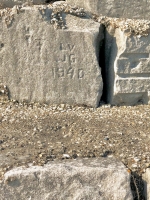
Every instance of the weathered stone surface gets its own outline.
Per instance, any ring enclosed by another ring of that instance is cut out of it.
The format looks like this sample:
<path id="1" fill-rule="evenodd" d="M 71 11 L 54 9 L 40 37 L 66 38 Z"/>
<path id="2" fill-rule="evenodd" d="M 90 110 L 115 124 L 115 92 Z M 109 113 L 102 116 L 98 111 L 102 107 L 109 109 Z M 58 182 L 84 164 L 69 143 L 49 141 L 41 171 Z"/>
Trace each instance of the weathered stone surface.
<path id="1" fill-rule="evenodd" d="M 24 7 L 19 10 L 15 7 L 6 13 L 1 10 L 2 20 L 0 20 L 0 28 L 1 32 L 0 37 L 0 83 L 6 85 L 9 90 L 9 97 L 14 100 L 31 102 L 52 103 L 84 104 L 90 106 L 98 106 L 101 97 L 103 82 L 102 84 L 101 71 L 98 61 L 99 53 L 99 43 L 103 38 L 103 31 L 101 25 L 89 19 L 84 18 L 84 19 L 67 14 L 62 14 L 63 19 L 67 25 L 67 29 L 63 30 L 54 28 L 53 24 L 50 23 L 52 18 L 52 9 L 46 6 L 34 6 L 30 7 Z"/>
<path id="2" fill-rule="evenodd" d="M 44 200 L 48 199 L 69 200 L 77 200 L 81 199 L 92 200 L 105 200 L 109 199 L 122 200 L 131 200 L 133 199 L 130 187 L 130 176 L 123 164 L 111 158 L 100 158 L 98 159 L 87 159 L 75 160 L 63 162 L 51 162 L 50 164 L 43 167 L 37 166 L 26 168 L 17 168 L 12 170 L 8 172 L 4 175 L 4 180 L 0 184 L 0 200 L 9 200 L 9 199 L 13 200 L 28 199 Z"/>
<path id="3" fill-rule="evenodd" d="M 149 103 L 150 87 L 150 59 L 149 55 L 150 51 L 150 35 L 146 36 L 134 36 L 136 35 L 127 36 L 124 31 L 122 31 L 118 28 L 114 30 L 112 27 L 108 27 L 106 35 L 105 58 L 106 56 L 105 65 L 106 69 L 105 70 L 105 76 L 106 81 L 105 85 L 107 88 L 107 102 L 114 104 L 120 105 L 122 104 L 133 105 L 137 103 L 145 103 L 145 104 Z"/>
<path id="4" fill-rule="evenodd" d="M 77 5 L 78 6 L 82 7 L 93 13 L 100 15 L 105 15 L 111 17 L 115 17 L 134 18 L 150 19 L 150 1 L 140 0 L 133 0 L 131 3 L 131 0 L 93 0 L 95 1 L 87 0 L 67 0 L 68 3 Z"/>
<path id="5" fill-rule="evenodd" d="M 46 2 L 46 0 L 0 0 L 0 8 L 13 7 L 15 5 L 21 5 L 25 3 L 30 4 L 42 4 Z"/>
<path id="6" fill-rule="evenodd" d="M 150 200 L 150 168 L 147 168 L 146 172 L 144 173 L 142 177 L 144 181 L 144 191 L 146 200 Z"/>

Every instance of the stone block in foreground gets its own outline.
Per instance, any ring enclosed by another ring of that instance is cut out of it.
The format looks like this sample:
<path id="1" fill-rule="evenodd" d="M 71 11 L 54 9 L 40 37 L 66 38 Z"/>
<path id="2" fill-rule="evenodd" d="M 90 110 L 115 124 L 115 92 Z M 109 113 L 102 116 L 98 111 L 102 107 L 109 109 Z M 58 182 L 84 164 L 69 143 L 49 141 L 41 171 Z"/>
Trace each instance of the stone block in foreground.
<path id="1" fill-rule="evenodd" d="M 150 35 L 145 36 L 139 35 L 128 35 L 123 31 L 119 28 L 113 30 L 112 27 L 108 27 L 106 35 L 106 46 L 105 51 L 106 63 L 105 61 L 106 67 L 105 72 L 107 80 L 106 79 L 107 97 L 107 102 L 114 105 L 123 105 L 121 104 L 130 105 L 134 105 L 140 103 L 148 104 L 150 100 Z"/>
<path id="2" fill-rule="evenodd" d="M 14 7 L 6 12 L 6 10 L 1 10 L 1 15 L 0 28 L 1 32 L 0 39 L 0 82 L 7 86 L 9 90 L 9 98 L 20 101 L 47 103 L 52 104 L 57 104 L 62 103 L 86 105 L 95 107 L 98 106 L 101 97 L 103 82 L 102 84 L 101 71 L 98 61 L 99 49 L 99 43 L 103 38 L 102 26 L 100 24 L 89 19 L 78 17 L 60 12 L 64 21 L 62 22 L 61 16 L 56 13 L 56 17 L 52 16 L 52 11 L 51 7 L 45 6 L 34 6 L 30 7 L 24 7 L 18 10 Z M 67 27 L 67 29 L 56 29 L 56 25 L 61 25 L 64 23 Z M 60 21 L 57 23 L 56 18 Z"/>
<path id="3" fill-rule="evenodd" d="M 132 3 L 131 0 L 93 0 L 95 1 L 87 0 L 65 0 L 68 2 L 66 3 L 74 4 L 77 6 L 83 7 L 85 9 L 90 12 L 98 15 L 102 15 L 112 17 L 124 18 L 139 19 L 145 19 L 150 20 L 150 1 L 140 0 L 132 0 Z"/>
<path id="4" fill-rule="evenodd" d="M 102 200 L 106 199 L 123 200 L 131 200 L 133 199 L 130 187 L 130 175 L 123 164 L 119 162 L 114 159 L 108 158 L 101 158 L 97 159 L 86 159 L 67 161 L 51 162 L 50 164 L 43 167 L 37 166 L 26 168 L 17 168 L 10 171 L 5 174 L 3 180 L 0 184 L 0 194 L 1 200 L 18 200 L 22 199 L 51 200 L 55 199 L 60 200 L 77 200 L 82 199 L 91 200 Z"/>

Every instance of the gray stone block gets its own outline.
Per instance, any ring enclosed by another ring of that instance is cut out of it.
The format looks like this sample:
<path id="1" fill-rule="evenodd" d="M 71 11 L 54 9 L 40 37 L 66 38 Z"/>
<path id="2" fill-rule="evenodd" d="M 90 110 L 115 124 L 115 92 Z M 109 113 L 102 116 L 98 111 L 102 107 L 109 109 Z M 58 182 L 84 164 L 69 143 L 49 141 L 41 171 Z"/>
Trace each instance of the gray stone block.
<path id="1" fill-rule="evenodd" d="M 107 93 L 107 102 L 108 102 L 114 105 L 119 105 L 123 104 L 130 105 L 134 105 L 140 103 L 148 104 L 150 99 L 150 55 L 149 57 L 150 49 L 150 35 L 146 36 L 132 35 L 128 36 L 125 32 L 118 28 L 112 31 L 112 27 L 107 28 L 105 52 L 106 62 L 105 61 L 106 66 L 105 73 L 107 77 L 105 77 L 106 81 Z"/>
<path id="2" fill-rule="evenodd" d="M 147 168 L 146 171 L 142 176 L 142 177 L 144 181 L 144 192 L 146 200 L 150 200 L 150 168 Z"/>
<path id="3" fill-rule="evenodd" d="M 99 57 L 99 44 L 103 37 L 103 30 L 102 25 L 86 18 L 81 18 L 71 15 L 63 13 L 62 17 L 68 29 L 55 29 L 52 23 L 50 23 L 52 19 L 52 8 L 45 6 L 33 6 L 31 7 L 24 7 L 19 10 L 15 7 L 11 10 L 1 10 L 0 31 L 1 29 L 0 40 L 0 83 L 6 85 L 9 90 L 9 97 L 18 101 L 37 102 L 53 104 L 66 103 L 73 105 L 78 104 L 82 104 L 95 107 L 98 106 L 101 97 L 103 85 L 101 75 L 101 70 L 98 63 Z M 61 21 L 61 16 L 59 20 Z"/>
<path id="4" fill-rule="evenodd" d="M 111 17 L 116 17 L 131 18 L 138 19 L 136 18 L 142 19 L 146 19 L 150 20 L 150 1 L 140 0 L 117 0 L 93 0 L 95 1 L 87 0 L 65 0 L 68 2 L 66 3 L 74 4 L 78 6 L 82 7 L 89 11 L 98 15 L 103 15 Z"/>
<path id="5" fill-rule="evenodd" d="M 133 200 L 133 199 L 130 187 L 130 175 L 124 165 L 115 159 L 111 158 L 99 158 L 97 159 L 83 159 L 68 161 L 64 162 L 64 161 L 58 162 L 54 161 L 49 164 L 42 167 L 38 166 L 34 166 L 27 168 L 17 168 L 9 171 L 4 175 L 4 179 L 0 184 L 0 200 L 18 200 L 22 199 L 51 200 L 55 199 L 60 200 L 77 200 L 81 199 L 92 200 L 106 200 L 110 199 L 119 200 Z"/>
<path id="6" fill-rule="evenodd" d="M 31 4 L 29 5 L 34 4 L 43 4 L 47 1 L 43 0 L 0 0 L 0 8 L 12 7 L 16 5 L 21 5 L 26 3 L 27 4 Z"/>

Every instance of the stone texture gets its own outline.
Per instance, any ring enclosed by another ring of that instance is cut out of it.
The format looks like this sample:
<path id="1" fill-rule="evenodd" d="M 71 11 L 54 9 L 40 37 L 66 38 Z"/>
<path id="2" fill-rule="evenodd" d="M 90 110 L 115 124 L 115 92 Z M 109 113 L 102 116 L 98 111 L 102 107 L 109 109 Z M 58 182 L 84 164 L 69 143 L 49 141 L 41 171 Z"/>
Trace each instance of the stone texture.
<path id="1" fill-rule="evenodd" d="M 46 2 L 46 0 L 0 0 L 0 8 L 13 7 L 15 5 L 30 4 L 42 4 Z"/>
<path id="2" fill-rule="evenodd" d="M 9 91 L 9 95 L 10 99 L 14 99 L 19 101 L 36 102 L 53 104 L 66 103 L 75 105 L 76 104 L 82 104 L 95 107 L 99 105 L 103 85 L 101 75 L 101 70 L 98 62 L 99 58 L 99 44 L 103 37 L 103 30 L 102 25 L 87 18 L 81 18 L 71 15 L 63 13 L 62 17 L 68 29 L 57 29 L 50 23 L 52 18 L 52 8 L 45 6 L 33 6 L 31 7 L 24 7 L 19 10 L 15 7 L 11 10 L 1 10 L 0 31 L 1 29 L 0 40 L 0 83 L 6 85 Z"/>
<path id="3" fill-rule="evenodd" d="M 100 158 L 98 159 L 82 159 L 63 162 L 51 162 L 50 164 L 43 167 L 38 166 L 34 166 L 27 168 L 17 168 L 7 172 L 4 176 L 3 180 L 0 184 L 0 199 L 2 200 L 9 199 L 13 200 L 28 199 L 44 200 L 48 199 L 50 200 L 54 199 L 63 200 L 77 200 L 82 199 L 91 200 L 106 200 L 111 199 L 120 200 L 131 200 L 133 199 L 130 187 L 130 175 L 127 171 L 124 165 L 113 158 Z"/>
<path id="4" fill-rule="evenodd" d="M 150 59 L 149 55 L 150 51 L 150 35 L 146 36 L 132 35 L 128 36 L 125 32 L 118 28 L 114 30 L 111 26 L 107 28 L 106 34 L 105 55 L 105 68 L 104 70 L 106 82 L 105 81 L 105 86 L 107 89 L 106 94 L 107 92 L 107 102 L 108 102 L 114 105 L 119 105 L 123 104 L 130 105 L 134 105 L 138 103 L 142 103 L 149 104 L 150 86 Z"/>
<path id="5" fill-rule="evenodd" d="M 78 6 L 82 7 L 91 12 L 100 15 L 105 15 L 111 17 L 118 17 L 131 18 L 135 18 L 150 19 L 150 1 L 142 0 L 133 0 L 131 3 L 131 0 L 92 0 L 94 1 L 88 0 L 65 0 L 68 2 L 66 3 L 74 4 Z"/>
<path id="6" fill-rule="evenodd" d="M 144 173 L 142 177 L 144 181 L 144 191 L 146 200 L 150 200 L 150 168 L 147 168 L 146 172 Z"/>

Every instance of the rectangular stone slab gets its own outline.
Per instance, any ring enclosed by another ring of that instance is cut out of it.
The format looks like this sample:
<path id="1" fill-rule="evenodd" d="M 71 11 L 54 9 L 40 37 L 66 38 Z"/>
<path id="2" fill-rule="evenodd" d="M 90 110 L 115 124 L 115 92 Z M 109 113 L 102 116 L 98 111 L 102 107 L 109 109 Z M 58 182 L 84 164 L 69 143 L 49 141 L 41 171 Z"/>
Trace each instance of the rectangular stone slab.
<path id="1" fill-rule="evenodd" d="M 78 6 L 82 7 L 91 12 L 98 15 L 102 15 L 112 17 L 116 17 L 131 18 L 138 19 L 136 18 L 142 19 L 146 19 L 150 20 L 150 1 L 140 0 L 117 0 L 92 0 L 94 1 L 88 0 L 66 0 L 67 3 L 74 4 Z"/>
<path id="2" fill-rule="evenodd" d="M 122 32 L 119 28 L 115 29 L 112 35 L 110 26 L 107 30 L 105 51 L 106 63 L 107 81 L 106 85 L 107 89 L 107 101 L 114 105 L 122 105 L 120 104 L 133 105 L 139 103 L 143 103 L 148 104 L 150 101 L 150 35 L 146 36 L 130 35 L 129 37 L 123 30 Z"/>
<path id="3" fill-rule="evenodd" d="M 66 103 L 73 105 L 78 104 L 82 104 L 95 107 L 98 106 L 101 97 L 103 85 L 101 75 L 101 70 L 98 62 L 99 58 L 99 44 L 103 37 L 103 29 L 101 25 L 89 19 L 84 18 L 82 19 L 75 16 L 64 14 L 62 16 L 67 27 L 67 29 L 55 29 L 54 25 L 50 23 L 51 19 L 52 9 L 45 6 L 33 6 L 31 7 L 25 7 L 19 10 L 12 9 L 11 13 L 6 13 L 2 18 L 0 22 L 0 82 L 7 86 L 9 90 L 9 97 L 18 101 L 37 102 L 53 104 Z"/>
<path id="4" fill-rule="evenodd" d="M 81 199 L 92 200 L 102 200 L 106 199 L 123 200 L 133 200 L 133 198 L 130 187 L 130 175 L 124 165 L 120 162 L 113 158 L 100 158 L 96 159 L 80 159 L 68 161 L 58 161 L 60 162 L 53 161 L 43 167 L 38 166 L 34 166 L 27 168 L 20 167 L 9 171 L 5 174 L 2 182 L 0 182 L 0 199 L 3 200 L 9 199 L 14 200 L 26 199 L 47 200 L 57 199 L 60 200 L 77 200 Z"/>

